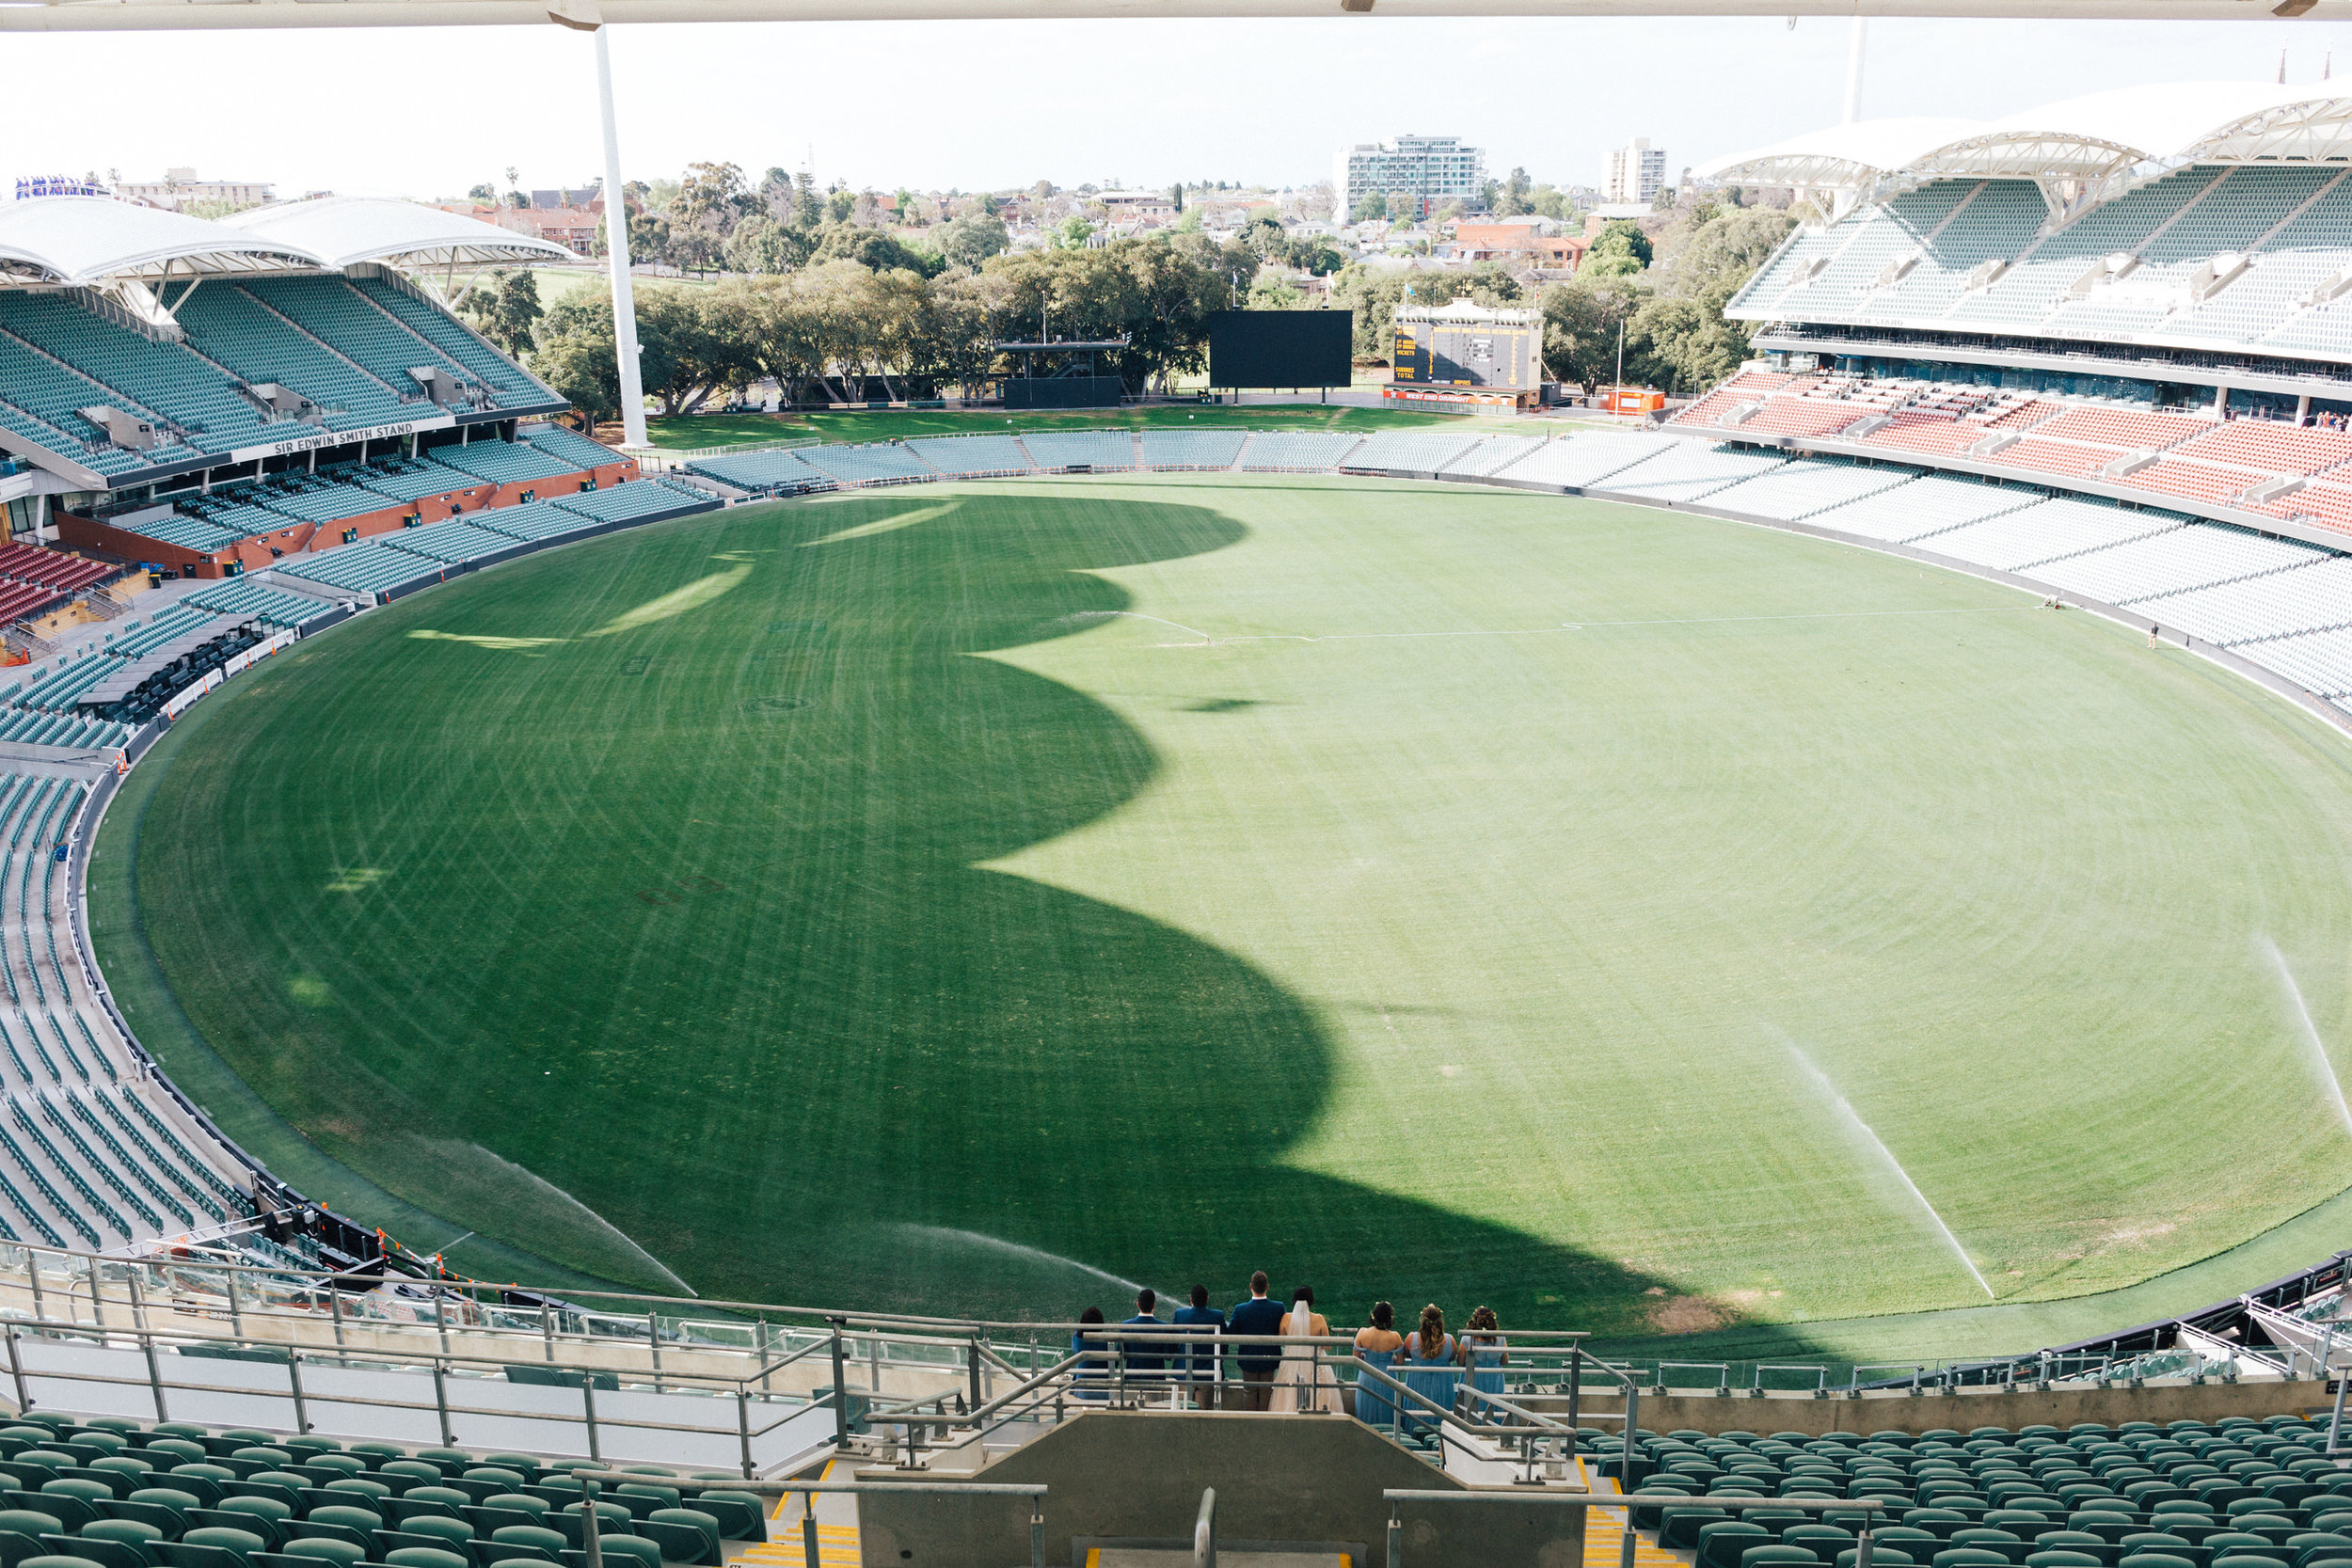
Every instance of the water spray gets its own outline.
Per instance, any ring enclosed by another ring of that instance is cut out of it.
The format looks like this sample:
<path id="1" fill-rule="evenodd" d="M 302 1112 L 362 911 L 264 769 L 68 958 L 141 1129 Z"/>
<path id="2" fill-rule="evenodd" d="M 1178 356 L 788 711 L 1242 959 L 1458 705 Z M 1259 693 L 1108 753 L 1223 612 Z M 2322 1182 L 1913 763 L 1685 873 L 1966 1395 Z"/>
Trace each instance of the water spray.
<path id="1" fill-rule="evenodd" d="M 1997 1299 L 1994 1291 L 1969 1257 L 1964 1247 L 1883 1140 L 1859 1116 L 1831 1081 L 1794 1041 L 1774 1028 L 1797 1063 L 1827 1098 L 1843 1125 L 1869 1149 L 1899 1180 L 1971 1277 L 1990 1299 Z"/>

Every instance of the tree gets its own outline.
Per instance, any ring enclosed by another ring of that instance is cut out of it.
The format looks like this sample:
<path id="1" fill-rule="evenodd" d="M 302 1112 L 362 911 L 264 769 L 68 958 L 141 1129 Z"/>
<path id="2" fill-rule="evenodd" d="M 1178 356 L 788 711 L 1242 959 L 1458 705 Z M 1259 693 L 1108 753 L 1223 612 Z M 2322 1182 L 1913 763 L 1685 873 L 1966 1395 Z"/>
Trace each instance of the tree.
<path id="1" fill-rule="evenodd" d="M 1647 268 L 1654 252 L 1652 242 L 1637 224 L 1629 220 L 1617 220 L 1608 224 L 1588 250 L 1579 272 L 1600 277 L 1638 275 Z"/>
<path id="2" fill-rule="evenodd" d="M 467 294 L 462 310 L 492 341 L 517 357 L 533 347 L 536 325 L 544 314 L 533 272 L 526 268 L 512 272 L 499 270 Z"/>
<path id="3" fill-rule="evenodd" d="M 1721 312 L 1732 288 L 1720 286 L 1697 296 L 1652 298 L 1642 306 L 1629 325 L 1629 354 L 1639 344 L 1644 380 L 1658 385 L 1670 394 L 1697 391 L 1724 380 L 1749 356 L 1751 328 L 1745 324 L 1727 321 Z"/>
<path id="4" fill-rule="evenodd" d="M 849 225 L 828 225 L 821 232 L 811 257 L 816 261 L 849 260 L 875 271 L 912 270 L 928 278 L 944 270 L 946 260 L 939 254 L 905 244 L 883 230 Z"/>
<path id="5" fill-rule="evenodd" d="M 757 275 L 773 275 L 790 271 L 808 261 L 812 248 L 804 235 L 762 213 L 742 219 L 728 237 L 723 247 L 724 263 L 729 270 Z"/>
<path id="6" fill-rule="evenodd" d="M 1529 198 L 1533 186 L 1526 170 L 1522 167 L 1514 167 L 1506 181 L 1497 187 L 1491 204 L 1493 212 L 1500 216 L 1518 215 L 1532 211 Z"/>
<path id="7" fill-rule="evenodd" d="M 1359 198 L 1351 214 L 1350 222 L 1362 223 L 1387 218 L 1389 214 L 1387 197 L 1381 192 L 1371 192 Z"/>
<path id="8" fill-rule="evenodd" d="M 1305 296 L 1295 289 L 1279 273 L 1268 272 L 1260 275 L 1252 283 L 1247 297 L 1246 309 L 1253 310 L 1287 310 L 1298 309 L 1303 305 Z"/>
<path id="9" fill-rule="evenodd" d="M 1661 293 L 1690 297 L 1720 290 L 1726 298 L 1772 255 L 1796 225 L 1787 214 L 1767 209 L 1705 205 L 1686 209 L 1658 235 L 1652 267 Z"/>
<path id="10" fill-rule="evenodd" d="M 1181 214 L 1184 209 L 1184 195 L 1185 187 L 1182 182 L 1178 182 L 1172 187 L 1170 193 L 1171 207 Z"/>
<path id="11" fill-rule="evenodd" d="M 857 201 L 856 194 L 844 188 L 835 187 L 827 197 L 823 213 L 823 220 L 835 224 L 850 223 L 855 215 Z"/>
<path id="12" fill-rule="evenodd" d="M 471 187 L 468 193 L 469 199 L 485 204 L 496 204 L 497 198 L 494 186 L 485 181 Z"/>
<path id="13" fill-rule="evenodd" d="M 726 240 L 738 223 L 759 204 L 746 185 L 739 165 L 699 162 L 689 166 L 667 210 L 670 255 L 678 265 L 688 270 L 708 270 L 719 265 Z"/>
<path id="14" fill-rule="evenodd" d="M 988 259 L 1008 249 L 1010 238 L 1004 223 L 990 210 L 969 212 L 940 227 L 935 237 L 941 252 L 947 261 L 977 272 Z"/>
<path id="15" fill-rule="evenodd" d="M 1570 282 L 1545 288 L 1540 301 L 1544 318 L 1544 361 L 1547 373 L 1559 381 L 1577 383 L 1588 394 L 1615 376 L 1621 327 L 1626 333 L 1627 374 L 1642 378 L 1644 342 L 1631 334 L 1631 322 L 1649 296 L 1647 289 L 1635 279 L 1616 275 L 1591 276 L 1581 269 Z"/>
<path id="16" fill-rule="evenodd" d="M 1236 242 L 1256 256 L 1262 263 L 1271 261 L 1279 262 L 1287 261 L 1291 248 L 1289 237 L 1279 219 L 1273 213 L 1260 212 L 1251 216 L 1236 237 Z"/>
<path id="17" fill-rule="evenodd" d="M 766 170 L 755 194 L 766 216 L 776 225 L 789 226 L 794 220 L 796 209 L 795 187 L 792 174 L 779 166 L 772 166 Z"/>
<path id="18" fill-rule="evenodd" d="M 612 310 L 609 294 L 599 290 L 581 290 L 558 302 L 538 323 L 531 366 L 533 372 L 592 420 L 616 420 L 621 414 Z"/>

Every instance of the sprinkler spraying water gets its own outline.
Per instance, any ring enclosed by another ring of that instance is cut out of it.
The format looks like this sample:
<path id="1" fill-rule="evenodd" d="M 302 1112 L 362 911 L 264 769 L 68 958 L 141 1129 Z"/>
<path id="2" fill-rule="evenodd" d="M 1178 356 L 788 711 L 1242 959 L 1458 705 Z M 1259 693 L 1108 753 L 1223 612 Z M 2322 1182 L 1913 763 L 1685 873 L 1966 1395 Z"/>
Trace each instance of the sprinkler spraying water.
<path id="1" fill-rule="evenodd" d="M 1828 1100 L 1850 1135 L 1874 1155 L 1901 1184 L 1977 1285 L 1992 1299 L 1995 1293 L 1967 1254 L 1961 1243 L 1882 1139 L 1867 1125 L 1827 1077 L 1786 1034 L 1773 1028 L 1797 1063 Z"/>
<path id="2" fill-rule="evenodd" d="M 2302 994 L 2280 950 L 2274 940 L 2265 935 L 2258 939 L 2284 985 L 2309 1054 L 2330 1096 L 2335 1109 L 2348 1132 L 2352 1132 L 2352 1106 L 2347 1105 L 2345 1095 Z"/>

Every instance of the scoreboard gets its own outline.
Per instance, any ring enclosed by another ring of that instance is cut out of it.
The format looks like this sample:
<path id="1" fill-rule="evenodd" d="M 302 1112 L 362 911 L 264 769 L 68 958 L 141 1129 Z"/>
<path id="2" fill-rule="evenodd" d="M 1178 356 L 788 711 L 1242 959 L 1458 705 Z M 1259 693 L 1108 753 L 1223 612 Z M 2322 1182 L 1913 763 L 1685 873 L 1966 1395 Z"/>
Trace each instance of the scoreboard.
<path id="1" fill-rule="evenodd" d="M 1436 309 L 1402 309 L 1396 312 L 1392 328 L 1391 380 L 1398 385 L 1467 388 L 1536 393 L 1545 382 L 1542 365 L 1543 325 L 1540 311 L 1487 309 L 1465 301 Z"/>

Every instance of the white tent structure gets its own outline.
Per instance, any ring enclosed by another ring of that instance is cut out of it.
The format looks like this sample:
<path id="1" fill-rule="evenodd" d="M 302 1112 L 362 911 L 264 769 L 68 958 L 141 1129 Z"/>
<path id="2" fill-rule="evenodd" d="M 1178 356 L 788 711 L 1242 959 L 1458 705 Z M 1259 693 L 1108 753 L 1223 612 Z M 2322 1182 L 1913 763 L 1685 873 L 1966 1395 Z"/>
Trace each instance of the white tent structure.
<path id="1" fill-rule="evenodd" d="M 317 253 L 298 243 L 102 197 L 60 196 L 0 204 L 0 258 L 41 273 L 41 281 L 87 286 L 131 278 L 151 285 L 214 275 L 273 271 L 326 265 Z"/>
<path id="2" fill-rule="evenodd" d="M 363 261 L 417 269 L 525 264 L 539 261 L 576 261 L 575 254 L 553 242 L 501 228 L 469 215 L 390 198 L 327 197 L 269 205 L 232 214 L 222 223 L 258 240 L 282 243 L 323 259 L 326 264 L 340 269 Z"/>

